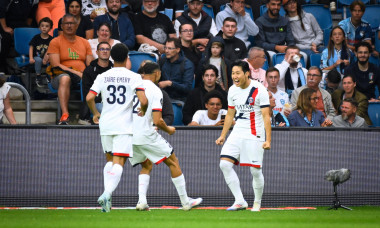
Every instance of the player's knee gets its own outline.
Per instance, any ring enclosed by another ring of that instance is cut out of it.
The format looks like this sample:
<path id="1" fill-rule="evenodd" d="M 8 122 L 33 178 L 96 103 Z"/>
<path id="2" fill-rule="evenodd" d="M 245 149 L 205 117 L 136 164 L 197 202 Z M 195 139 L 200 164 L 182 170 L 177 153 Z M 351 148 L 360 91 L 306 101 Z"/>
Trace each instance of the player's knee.
<path id="1" fill-rule="evenodd" d="M 233 165 L 234 164 L 230 162 L 225 160 L 220 160 L 220 164 L 219 165 L 220 169 L 224 172 L 224 171 L 228 171 L 232 169 Z"/>
<path id="2" fill-rule="evenodd" d="M 153 167 L 153 163 L 149 160 L 144 161 L 146 162 L 141 163 L 142 169 L 143 170 L 145 171 L 143 172 L 150 172 L 152 169 Z"/>
<path id="3" fill-rule="evenodd" d="M 263 169 L 259 168 L 250 167 L 250 169 L 251 173 L 254 178 L 261 178 L 263 176 L 262 171 L 262 170 Z"/>

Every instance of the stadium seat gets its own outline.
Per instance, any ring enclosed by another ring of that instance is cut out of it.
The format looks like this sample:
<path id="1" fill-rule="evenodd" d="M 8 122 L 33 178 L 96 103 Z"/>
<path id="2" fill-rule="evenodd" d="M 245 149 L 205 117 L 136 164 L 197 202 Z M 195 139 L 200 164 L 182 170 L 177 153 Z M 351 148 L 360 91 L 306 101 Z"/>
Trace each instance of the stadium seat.
<path id="1" fill-rule="evenodd" d="M 31 84 L 29 68 L 29 43 L 35 35 L 40 34 L 40 30 L 37 28 L 15 28 L 14 31 L 14 43 L 15 49 L 19 56 L 14 58 L 19 68 L 27 67 L 27 77 L 26 88 L 29 93 L 31 93 Z"/>
<path id="2" fill-rule="evenodd" d="M 253 13 L 251 6 L 247 5 L 245 5 L 245 12 L 249 14 L 251 16 L 252 20 L 254 20 Z M 225 9 L 226 5 L 221 5 L 220 7 L 220 11 L 223 11 Z"/>
<path id="3" fill-rule="evenodd" d="M 262 16 L 267 10 L 267 9 L 266 5 L 261 5 L 260 8 L 260 16 Z M 283 7 L 284 6 L 281 6 L 279 14 L 282 16 L 285 16 L 286 13 Z"/>
<path id="4" fill-rule="evenodd" d="M 268 70 L 269 66 L 268 60 L 266 55 L 266 62 L 265 60 L 263 67 L 261 68 L 265 70 L 265 71 Z"/>
<path id="5" fill-rule="evenodd" d="M 324 44 L 325 48 L 327 48 L 330 38 L 330 33 L 332 29 L 330 28 L 326 28 L 328 29 L 324 29 L 323 31 L 324 35 L 323 33 L 324 36 L 323 41 L 324 39 Z"/>
<path id="6" fill-rule="evenodd" d="M 316 54 L 311 54 L 310 57 L 310 66 L 313 66 L 320 67 L 321 63 L 321 53 L 314 53 Z"/>
<path id="7" fill-rule="evenodd" d="M 349 8 L 350 4 L 355 0 L 338 0 L 337 3 L 337 8 L 336 12 L 343 15 L 343 19 L 347 19 L 346 18 L 351 16 Z M 367 4 L 371 1 L 369 0 L 360 0 L 365 4 Z"/>
<path id="8" fill-rule="evenodd" d="M 378 39 L 378 35 L 380 32 L 380 31 L 377 31 L 375 34 L 375 47 L 376 51 L 380 53 L 380 39 Z"/>
<path id="9" fill-rule="evenodd" d="M 164 13 L 167 17 L 168 16 L 171 21 L 172 21 L 173 15 L 173 9 L 171 9 L 165 8 Z"/>
<path id="10" fill-rule="evenodd" d="M 156 62 L 156 58 L 154 54 L 139 52 L 135 51 L 131 51 L 129 54 L 129 57 L 132 65 L 131 69 L 133 72 L 137 72 L 139 68 L 142 61 L 146 60 L 150 60 L 154 62 Z"/>
<path id="11" fill-rule="evenodd" d="M 379 12 L 380 14 L 380 5 L 367 5 L 365 11 L 364 16 L 363 14 L 362 20 L 363 20 L 369 23 L 371 26 L 373 34 L 376 34 L 377 29 L 379 28 L 380 22 L 380 17 Z"/>
<path id="12" fill-rule="evenodd" d="M 324 7 L 324 5 L 320 4 L 312 4 L 308 5 L 303 5 L 302 7 L 304 11 L 312 14 L 316 19 L 318 23 L 322 30 L 329 28 L 332 28 L 332 18 L 331 13 L 329 9 Z"/>
<path id="13" fill-rule="evenodd" d="M 58 28 L 57 28 L 53 30 L 53 37 L 57 37 L 59 35 Z"/>
<path id="14" fill-rule="evenodd" d="M 215 18 L 215 13 L 214 15 L 213 7 L 209 4 L 204 4 L 204 7 L 203 5 L 202 10 L 206 12 L 210 17 Z M 184 6 L 184 10 L 187 10 L 188 9 L 188 5 L 186 3 Z"/>
<path id="15" fill-rule="evenodd" d="M 370 102 L 368 108 L 368 113 L 371 120 L 373 124 L 372 126 L 375 127 L 380 127 L 380 103 L 374 102 Z"/>
<path id="16" fill-rule="evenodd" d="M 182 111 L 183 107 L 175 103 L 172 103 L 172 106 L 174 114 L 174 118 L 173 125 L 176 126 L 182 126 L 184 125 L 182 121 L 183 116 Z"/>
<path id="17" fill-rule="evenodd" d="M 378 67 L 380 67 L 380 62 L 378 57 L 374 57 L 372 54 L 369 59 L 369 62 L 377 66 Z"/>
<path id="18" fill-rule="evenodd" d="M 283 53 L 275 53 L 277 54 L 273 55 L 273 60 L 272 58 L 273 64 L 274 67 L 276 64 L 280 64 L 284 59 L 285 58 L 285 54 Z M 301 60 L 302 67 L 306 68 L 306 65 L 303 57 L 302 55 L 300 62 Z"/>

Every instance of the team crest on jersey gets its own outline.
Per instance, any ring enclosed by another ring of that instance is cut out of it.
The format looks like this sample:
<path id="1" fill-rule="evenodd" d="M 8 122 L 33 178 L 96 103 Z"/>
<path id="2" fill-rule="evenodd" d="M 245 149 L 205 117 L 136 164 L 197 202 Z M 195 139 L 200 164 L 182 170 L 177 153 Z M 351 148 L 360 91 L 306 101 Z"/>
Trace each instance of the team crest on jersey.
<path id="1" fill-rule="evenodd" d="M 360 36 L 363 37 L 364 35 L 364 31 L 360 31 Z"/>
<path id="2" fill-rule="evenodd" d="M 280 102 L 283 106 L 285 104 L 285 100 L 284 99 L 280 99 Z"/>
<path id="3" fill-rule="evenodd" d="M 254 103 L 254 98 L 250 97 L 248 99 L 249 104 Z"/>

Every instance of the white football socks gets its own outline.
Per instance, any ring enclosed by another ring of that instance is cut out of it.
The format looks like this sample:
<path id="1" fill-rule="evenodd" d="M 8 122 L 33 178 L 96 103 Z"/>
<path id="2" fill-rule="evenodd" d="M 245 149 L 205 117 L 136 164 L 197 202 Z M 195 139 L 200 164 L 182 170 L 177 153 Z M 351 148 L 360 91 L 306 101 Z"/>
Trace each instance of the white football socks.
<path id="1" fill-rule="evenodd" d="M 104 189 L 107 184 L 108 179 L 108 175 L 107 174 L 111 171 L 113 164 L 113 163 L 111 160 L 109 163 L 108 161 L 104 167 L 103 171 L 104 181 Z"/>
<path id="2" fill-rule="evenodd" d="M 252 185 L 253 187 L 255 197 L 254 198 L 254 202 L 262 203 L 261 202 L 263 193 L 264 185 L 264 177 L 261 168 L 255 168 L 251 167 L 250 170 L 253 177 Z"/>
<path id="3" fill-rule="evenodd" d="M 105 188 L 105 192 L 110 193 L 108 194 L 112 195 L 112 193 L 116 188 L 118 185 L 120 181 L 123 170 L 123 168 L 122 166 L 118 164 L 114 164 L 112 167 L 111 171 L 107 173 L 107 180 Z"/>
<path id="4" fill-rule="evenodd" d="M 185 205 L 189 203 L 189 199 L 187 195 L 186 186 L 186 184 L 185 179 L 183 174 L 175 178 L 172 178 L 172 181 L 177 190 L 180 200 L 182 205 Z"/>
<path id="5" fill-rule="evenodd" d="M 234 164 L 228 161 L 224 160 L 220 160 L 220 168 L 222 171 L 226 182 L 228 186 L 235 198 L 235 202 L 240 203 L 244 202 L 245 201 L 243 195 L 241 191 L 239 178 L 238 177 L 233 167 Z"/>
<path id="6" fill-rule="evenodd" d="M 139 203 L 147 203 L 147 198 L 146 198 L 148 187 L 149 187 L 150 175 L 146 174 L 140 174 L 138 178 L 138 189 L 139 199 Z"/>

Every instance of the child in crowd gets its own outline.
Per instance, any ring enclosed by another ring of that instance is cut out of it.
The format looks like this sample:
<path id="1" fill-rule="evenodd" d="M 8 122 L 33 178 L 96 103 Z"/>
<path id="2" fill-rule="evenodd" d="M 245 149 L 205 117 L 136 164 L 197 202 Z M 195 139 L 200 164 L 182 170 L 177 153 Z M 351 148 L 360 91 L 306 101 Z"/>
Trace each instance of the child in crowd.
<path id="1" fill-rule="evenodd" d="M 223 90 L 228 91 L 228 88 L 233 84 L 232 81 L 230 72 L 231 72 L 230 66 L 231 64 L 229 60 L 224 58 L 224 40 L 220 37 L 216 36 L 210 40 L 206 49 L 204 59 L 201 60 L 199 65 L 197 71 L 196 71 L 195 86 L 199 86 L 202 79 L 202 74 L 204 66 L 209 64 L 213 65 L 218 69 L 219 75 L 216 82 L 218 84 L 222 87 Z"/>
<path id="2" fill-rule="evenodd" d="M 35 68 L 36 76 L 36 82 L 37 86 L 42 87 L 46 84 L 46 76 L 41 76 L 42 65 L 46 65 L 48 63 L 49 59 L 46 53 L 50 42 L 53 38 L 49 33 L 53 26 L 53 23 L 51 19 L 46 17 L 39 20 L 39 28 L 41 33 L 33 37 L 29 44 L 29 63 L 34 64 Z"/>
<path id="3" fill-rule="evenodd" d="M 327 47 L 322 53 L 322 70 L 331 70 L 336 68 L 339 73 L 344 74 L 344 68 L 350 64 L 351 53 L 347 46 L 346 39 L 344 31 L 341 27 L 337 26 L 332 29 L 330 33 L 329 42 Z"/>
<path id="4" fill-rule="evenodd" d="M 107 11 L 107 6 L 105 0 L 82 0 L 82 5 L 83 7 L 82 12 L 83 16 L 85 16 L 90 15 L 90 19 L 93 20 L 94 20 L 95 17 L 105 14 Z"/>

